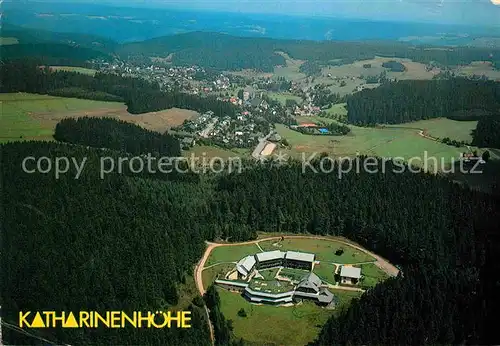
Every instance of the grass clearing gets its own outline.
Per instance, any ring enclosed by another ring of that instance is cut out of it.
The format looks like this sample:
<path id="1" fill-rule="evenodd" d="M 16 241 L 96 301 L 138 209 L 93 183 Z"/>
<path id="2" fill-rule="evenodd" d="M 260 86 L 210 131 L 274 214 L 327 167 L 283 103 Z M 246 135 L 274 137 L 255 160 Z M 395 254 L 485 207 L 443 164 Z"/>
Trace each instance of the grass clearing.
<path id="1" fill-rule="evenodd" d="M 286 66 L 274 67 L 274 77 L 284 77 L 289 80 L 293 81 L 297 81 L 306 78 L 306 75 L 299 70 L 304 61 L 291 58 L 289 55 L 283 52 L 276 52 L 285 58 L 286 62 Z"/>
<path id="2" fill-rule="evenodd" d="M 311 302 L 291 307 L 279 307 L 267 305 L 254 305 L 245 300 L 241 295 L 218 288 L 221 301 L 221 310 L 226 319 L 233 320 L 234 332 L 236 339 L 242 338 L 251 345 L 279 345 L 302 346 L 314 340 L 329 317 L 333 315 L 336 310 L 328 310 L 319 308 Z M 245 311 L 248 317 L 242 317 L 238 316 L 238 312 L 242 307 Z M 344 297 L 343 302 L 347 303 L 349 297 Z"/>
<path id="3" fill-rule="evenodd" d="M 363 155 L 393 158 L 399 157 L 405 160 L 415 157 L 421 158 L 421 160 L 412 159 L 412 165 L 424 167 L 425 151 L 428 157 L 434 157 L 438 159 L 443 159 L 444 164 L 449 164 L 452 159 L 459 159 L 462 149 L 451 146 L 421 137 L 416 129 L 396 127 L 374 128 L 350 126 L 352 132 L 345 136 L 316 136 L 306 135 L 292 130 L 281 124 L 276 124 L 276 129 L 279 134 L 288 141 L 292 148 L 285 152 L 292 157 L 302 159 L 304 154 L 307 159 L 314 153 L 320 153 L 324 152 L 339 157 L 353 157 L 359 154 Z M 428 163 L 428 169 L 434 169 L 432 159 Z M 324 122 L 332 122 L 332 119 L 325 119 Z"/>
<path id="4" fill-rule="evenodd" d="M 199 114 L 193 111 L 173 108 L 168 110 L 137 115 L 133 115 L 127 112 L 127 108 L 123 103 L 88 100 L 22 93 L 8 93 L 0 95 L 1 114 L 0 119 L 0 142 L 27 140 L 51 140 L 57 123 L 66 118 L 76 118 L 84 116 L 101 117 L 112 117 L 138 125 L 153 131 L 164 132 L 169 128 L 180 124 L 185 120 L 195 117 Z"/>
<path id="5" fill-rule="evenodd" d="M 471 132 L 476 128 L 478 121 L 458 121 L 445 118 L 434 118 L 436 119 L 423 120 L 409 123 L 394 125 L 389 125 L 386 127 L 399 128 L 421 129 L 430 136 L 441 139 L 447 137 L 453 140 L 464 141 L 470 143 L 472 140 Z"/>
<path id="6" fill-rule="evenodd" d="M 258 244 L 266 251 L 278 250 L 285 251 L 298 251 L 312 253 L 316 254 L 316 260 L 324 262 L 329 262 L 345 264 L 375 261 L 375 259 L 369 255 L 348 245 L 333 240 L 319 239 L 292 238 L 284 240 L 275 246 L 276 240 L 264 241 Z M 342 255 L 338 256 L 334 253 L 340 248 L 345 249 Z"/>
<path id="7" fill-rule="evenodd" d="M 261 252 L 256 244 L 247 244 L 249 245 L 231 246 L 221 246 L 217 247 L 212 250 L 208 259 L 205 265 L 206 267 L 216 263 L 227 262 L 237 262 L 241 259 L 249 255 L 252 255 Z"/>
<path id="8" fill-rule="evenodd" d="M 496 70 L 492 65 L 491 62 L 483 61 L 475 61 L 468 65 L 464 66 L 460 66 L 454 70 L 456 74 L 463 76 L 471 76 L 476 75 L 480 76 L 483 75 L 491 79 L 496 80 L 500 79 L 500 70 Z"/>
<path id="9" fill-rule="evenodd" d="M 101 109 L 105 107 L 110 108 L 123 107 L 123 104 L 106 102 L 57 97 L 20 93 L 8 93 L 0 95 L 1 114 L 0 115 L 0 142 L 37 139 L 40 140 L 52 140 L 53 131 L 58 121 L 49 121 L 40 114 L 63 114 L 72 113 L 82 114 L 85 110 Z"/>

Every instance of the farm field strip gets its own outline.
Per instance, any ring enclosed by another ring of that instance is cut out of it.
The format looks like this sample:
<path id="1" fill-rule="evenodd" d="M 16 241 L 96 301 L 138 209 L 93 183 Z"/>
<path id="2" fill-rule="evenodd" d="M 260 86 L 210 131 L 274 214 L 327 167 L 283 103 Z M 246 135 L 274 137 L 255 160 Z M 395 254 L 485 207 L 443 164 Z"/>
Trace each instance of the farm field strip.
<path id="1" fill-rule="evenodd" d="M 70 117 L 75 118 L 84 116 L 103 117 L 112 117 L 139 125 L 150 130 L 162 132 L 173 126 L 181 124 L 184 120 L 196 117 L 199 113 L 193 111 L 175 108 L 163 111 L 134 115 L 127 112 L 127 107 L 121 103 L 68 98 L 22 93 L 8 93 L 0 95 L 1 114 L 0 119 L 0 141 L 10 141 L 32 139 L 44 139 L 51 140 L 56 124 L 63 119 Z"/>

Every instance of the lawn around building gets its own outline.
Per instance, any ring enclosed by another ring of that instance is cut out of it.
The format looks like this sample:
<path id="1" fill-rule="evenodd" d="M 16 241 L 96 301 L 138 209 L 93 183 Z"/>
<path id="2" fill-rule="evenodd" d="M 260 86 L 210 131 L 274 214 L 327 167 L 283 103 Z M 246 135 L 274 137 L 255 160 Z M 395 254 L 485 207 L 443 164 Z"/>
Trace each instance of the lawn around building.
<path id="1" fill-rule="evenodd" d="M 334 311 L 330 310 L 320 309 L 312 303 L 307 303 L 291 307 L 280 307 L 265 305 L 255 305 L 250 303 L 237 294 L 218 288 L 221 302 L 221 310 L 226 319 L 233 320 L 234 333 L 237 339 L 242 338 L 248 343 L 256 345 L 292 345 L 302 346 L 315 339 L 322 327 L 329 317 L 333 315 Z M 242 317 L 238 316 L 238 311 L 243 308 L 248 317 Z M 293 326 L 293 332 L 289 331 L 291 326 Z"/>
<path id="2" fill-rule="evenodd" d="M 361 296 L 364 292 L 344 289 L 336 285 L 328 289 L 333 293 L 336 304 L 335 309 L 321 308 L 309 300 L 289 306 L 278 306 L 251 303 L 243 297 L 241 293 L 231 292 L 217 285 L 221 304 L 220 308 L 226 319 L 233 321 L 233 332 L 236 340 L 242 338 L 248 345 L 305 345 L 314 340 L 323 326 L 330 317 L 337 316 L 351 304 L 352 300 Z M 283 239 L 263 240 L 256 243 L 228 246 L 220 246 L 213 248 L 205 264 L 202 274 L 203 285 L 205 289 L 213 283 L 218 276 L 220 277 L 235 269 L 235 263 L 249 255 L 254 255 L 263 251 L 296 251 L 316 254 L 316 261 L 313 271 L 326 284 L 335 285 L 335 272 L 338 265 L 349 264 L 361 267 L 363 278 L 358 287 L 367 288 L 375 286 L 379 281 L 387 279 L 388 275 L 375 265 L 375 258 L 362 250 L 359 250 L 337 238 L 288 238 Z M 254 279 L 249 282 L 250 288 L 263 292 L 279 293 L 293 290 L 297 282 L 302 280 L 310 271 L 291 268 L 271 268 L 258 271 L 263 278 Z M 291 283 L 277 280 L 276 275 L 279 270 L 279 277 L 291 279 Z M 245 311 L 246 317 L 238 315 L 241 308 Z"/>
<path id="3" fill-rule="evenodd" d="M 306 302 L 299 305 L 287 307 L 281 307 L 266 305 L 258 305 L 252 304 L 237 294 L 218 288 L 221 302 L 221 310 L 225 317 L 233 321 L 234 333 L 237 339 L 242 338 L 251 345 L 279 345 L 302 346 L 311 342 L 316 338 L 322 327 L 331 316 L 336 316 L 351 304 L 352 300 L 361 296 L 362 292 L 334 290 L 333 292 L 337 300 L 338 308 L 331 310 L 318 308 L 314 303 Z M 248 317 L 241 317 L 237 314 L 240 309 L 244 309 Z"/>
<path id="4" fill-rule="evenodd" d="M 261 252 L 256 244 L 247 244 L 249 245 L 233 246 L 223 246 L 214 248 L 210 254 L 210 256 L 206 262 L 205 267 L 216 263 L 229 262 L 237 262 L 243 258 L 249 255 L 253 255 L 257 253 Z"/>

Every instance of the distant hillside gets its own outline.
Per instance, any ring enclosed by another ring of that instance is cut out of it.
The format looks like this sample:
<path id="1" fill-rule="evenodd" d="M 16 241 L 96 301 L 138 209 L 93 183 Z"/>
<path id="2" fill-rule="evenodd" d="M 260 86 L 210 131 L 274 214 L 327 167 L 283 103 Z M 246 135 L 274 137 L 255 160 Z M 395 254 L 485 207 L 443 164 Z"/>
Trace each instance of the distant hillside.
<path id="1" fill-rule="evenodd" d="M 97 36 L 67 33 L 53 33 L 48 31 L 27 29 L 11 25 L 4 25 L 2 37 L 16 38 L 19 44 L 0 47 L 1 59 L 32 57 L 38 58 L 51 64 L 80 65 L 87 60 L 96 58 L 109 59 L 115 54 L 123 59 L 140 58 L 148 61 L 150 57 L 170 57 L 173 64 L 182 66 L 197 65 L 207 68 L 223 70 L 233 70 L 252 69 L 271 73 L 276 65 L 286 65 L 286 58 L 276 52 L 283 52 L 294 59 L 309 61 L 318 69 L 325 65 L 332 64 L 336 65 L 352 63 L 357 60 L 371 59 L 377 56 L 407 58 L 417 62 L 449 66 L 454 65 L 466 65 L 474 61 L 490 61 L 496 66 L 500 65 L 494 60 L 500 58 L 500 48 L 460 47 L 441 49 L 430 49 L 426 46 L 416 46 L 408 43 L 385 41 L 322 41 L 290 40 L 248 37 L 238 37 L 220 33 L 198 31 L 156 38 L 144 41 L 120 44 Z"/>
<path id="2" fill-rule="evenodd" d="M 91 35 L 68 33 L 58 33 L 41 30 L 28 29 L 8 24 L 4 24 L 1 33 L 2 37 L 9 37 L 17 40 L 17 44 L 0 46 L 0 56 L 2 60 L 31 58 L 39 61 L 44 64 L 75 66 L 84 66 L 88 60 L 101 58 L 99 59 L 110 60 L 113 53 L 117 45 L 115 42 L 99 37 Z"/>
<path id="3" fill-rule="evenodd" d="M 141 42 L 136 42 L 123 45 L 116 51 L 121 57 L 143 56 L 165 57 L 174 52 L 172 63 L 176 65 L 199 65 L 210 68 L 230 70 L 253 69 L 264 71 L 272 71 L 275 65 L 285 65 L 285 58 L 275 53 L 275 43 L 280 41 L 269 39 L 260 39 L 244 37 L 236 37 L 218 33 L 194 32 L 189 33 L 162 37 Z"/>
<path id="4" fill-rule="evenodd" d="M 100 58 L 107 60 L 111 59 L 111 55 L 103 52 L 87 48 L 71 46 L 71 45 L 56 43 L 51 43 L 33 43 L 9 45 L 0 46 L 0 56 L 2 60 L 21 59 L 29 58 L 37 60 L 44 64 L 51 65 L 84 66 L 88 60 Z"/>
<path id="5" fill-rule="evenodd" d="M 56 43 L 69 45 L 76 47 L 88 48 L 104 52 L 110 53 L 117 47 L 117 43 L 111 40 L 99 36 L 74 33 L 62 33 L 43 30 L 36 30 L 17 26 L 9 24 L 2 24 L 1 37 L 14 37 L 22 44 Z"/>
<path id="6" fill-rule="evenodd" d="M 196 64 L 204 67 L 234 70 L 250 68 L 267 72 L 272 71 L 274 66 L 284 64 L 286 60 L 275 52 L 281 51 L 296 59 L 312 61 L 322 64 L 335 63 L 350 63 L 356 60 L 370 59 L 378 56 L 408 58 L 421 63 L 435 63 L 445 65 L 455 65 L 468 64 L 474 61 L 492 61 L 492 57 L 500 56 L 500 48 L 459 47 L 443 49 L 429 49 L 425 46 L 415 46 L 407 43 L 383 41 L 361 41 L 357 42 L 335 41 L 325 41 L 287 40 L 264 38 L 236 37 L 225 34 L 205 32 L 192 32 L 171 36 L 167 36 L 139 42 L 124 44 L 117 48 L 117 53 L 124 58 L 133 57 L 166 57 L 172 54 L 172 63 L 178 65 L 187 65 Z"/>

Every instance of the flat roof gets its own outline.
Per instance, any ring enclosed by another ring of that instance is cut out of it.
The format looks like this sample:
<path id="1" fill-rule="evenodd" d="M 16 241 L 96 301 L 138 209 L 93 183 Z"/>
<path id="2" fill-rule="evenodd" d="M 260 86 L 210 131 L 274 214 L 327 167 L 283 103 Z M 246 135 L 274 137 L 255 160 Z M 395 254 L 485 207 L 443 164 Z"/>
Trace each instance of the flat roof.
<path id="1" fill-rule="evenodd" d="M 244 283 L 235 281 L 223 280 L 215 280 L 216 285 L 217 284 L 221 284 L 232 285 L 232 286 L 246 288 L 248 285 L 248 283 Z"/>
<path id="2" fill-rule="evenodd" d="M 361 278 L 361 268 L 354 267 L 350 266 L 342 266 L 340 274 L 341 277 L 345 277 L 354 278 L 358 279 Z"/>
<path id="3" fill-rule="evenodd" d="M 291 251 L 287 251 L 285 257 L 286 259 L 302 261 L 307 262 L 314 262 L 315 258 L 315 255 L 310 253 L 306 253 Z"/>
<path id="4" fill-rule="evenodd" d="M 260 262 L 266 261 L 279 259 L 283 259 L 285 254 L 285 253 L 279 250 L 274 250 L 276 251 L 271 251 L 259 253 L 256 254 L 257 260 Z"/>

